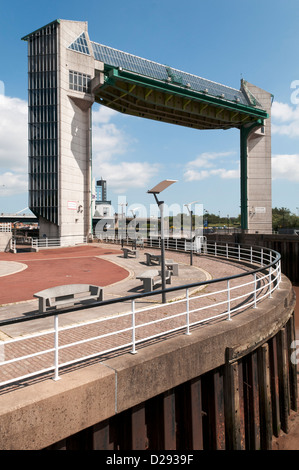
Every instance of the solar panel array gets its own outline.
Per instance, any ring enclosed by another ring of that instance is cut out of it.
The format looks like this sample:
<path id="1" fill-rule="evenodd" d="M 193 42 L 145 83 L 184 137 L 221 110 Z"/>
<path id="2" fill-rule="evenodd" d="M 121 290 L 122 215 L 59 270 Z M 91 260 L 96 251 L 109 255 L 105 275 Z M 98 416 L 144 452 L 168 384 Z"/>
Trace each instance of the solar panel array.
<path id="1" fill-rule="evenodd" d="M 125 70 L 133 72 L 144 76 L 163 81 L 169 82 L 200 92 L 227 100 L 238 102 L 245 105 L 249 105 L 248 101 L 242 91 L 235 89 L 226 86 L 176 69 L 133 55 L 93 42 L 91 42 L 95 59 L 112 66 L 117 67 L 121 67 Z"/>
<path id="2" fill-rule="evenodd" d="M 84 32 L 82 32 L 82 33 L 69 47 L 69 49 L 89 55 L 90 55 L 89 49 L 86 37 Z"/>

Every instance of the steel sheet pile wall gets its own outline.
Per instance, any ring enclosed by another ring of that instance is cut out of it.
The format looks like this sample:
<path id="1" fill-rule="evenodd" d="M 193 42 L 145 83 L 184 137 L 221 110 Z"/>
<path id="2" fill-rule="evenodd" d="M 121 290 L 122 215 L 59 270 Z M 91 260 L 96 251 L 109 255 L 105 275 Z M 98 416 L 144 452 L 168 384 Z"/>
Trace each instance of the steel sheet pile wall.
<path id="1" fill-rule="evenodd" d="M 290 356 L 295 353 L 290 347 L 294 337 L 294 314 L 283 328 L 266 342 L 245 355 L 241 355 L 235 350 L 230 348 L 226 349 L 226 363 L 221 367 L 176 387 L 141 404 L 116 415 L 98 424 L 53 445 L 47 449 L 84 450 L 177 450 L 181 451 L 194 450 L 245 450 L 272 449 L 272 436 L 278 436 L 281 430 L 288 434 L 290 410 L 297 411 L 297 388 L 296 365 Z"/>

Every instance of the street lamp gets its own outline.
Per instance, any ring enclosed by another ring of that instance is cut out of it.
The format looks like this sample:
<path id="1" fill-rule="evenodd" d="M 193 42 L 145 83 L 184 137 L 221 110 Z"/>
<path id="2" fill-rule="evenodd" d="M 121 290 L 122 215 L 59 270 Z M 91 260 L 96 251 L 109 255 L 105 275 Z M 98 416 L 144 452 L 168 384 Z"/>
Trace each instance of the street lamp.
<path id="1" fill-rule="evenodd" d="M 160 211 L 161 225 L 160 232 L 161 230 L 161 268 L 162 290 L 162 303 L 166 303 L 165 286 L 165 258 L 164 235 L 164 201 L 159 201 L 156 194 L 158 194 L 167 188 L 178 180 L 166 180 L 162 181 L 153 188 L 147 192 L 154 195 L 156 201 Z"/>
<path id="2" fill-rule="evenodd" d="M 132 214 L 133 218 L 136 218 L 136 213 L 134 213 L 140 209 L 138 206 L 137 208 L 131 209 Z"/>
<path id="3" fill-rule="evenodd" d="M 123 247 L 124 242 L 123 237 L 123 233 L 124 231 L 126 236 L 126 222 L 124 220 L 124 206 L 128 206 L 128 203 L 119 203 L 122 209 L 122 216 L 121 221 L 122 221 L 121 225 L 122 225 L 120 232 L 121 232 L 121 246 Z M 119 231 L 119 227 L 120 229 L 119 224 L 118 222 L 118 233 Z M 119 233 L 118 234 L 119 236 Z"/>
<path id="4" fill-rule="evenodd" d="M 134 242 L 132 239 L 132 247 L 137 248 L 136 237 L 136 226 L 137 226 L 136 222 L 135 218 L 136 220 L 136 210 L 137 212 L 140 208 L 141 207 L 136 207 L 138 208 L 131 209 L 132 215 L 134 222 Z"/>
<path id="5" fill-rule="evenodd" d="M 191 221 L 190 224 L 190 265 L 194 264 L 193 263 L 193 244 L 192 227 L 192 220 L 193 212 L 190 208 L 189 210 L 189 206 L 190 206 L 200 201 L 194 201 L 192 202 L 184 205 L 186 206 L 190 216 Z"/>

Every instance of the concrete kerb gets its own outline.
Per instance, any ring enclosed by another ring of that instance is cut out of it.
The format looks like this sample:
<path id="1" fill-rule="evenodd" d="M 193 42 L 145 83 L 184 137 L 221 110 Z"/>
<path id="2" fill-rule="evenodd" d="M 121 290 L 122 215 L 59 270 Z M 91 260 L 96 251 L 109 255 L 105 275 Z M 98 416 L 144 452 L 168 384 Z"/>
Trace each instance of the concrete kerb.
<path id="1" fill-rule="evenodd" d="M 28 268 L 27 264 L 11 261 L 0 261 L 0 277 L 3 277 L 9 275 L 15 274 L 24 270 Z"/>

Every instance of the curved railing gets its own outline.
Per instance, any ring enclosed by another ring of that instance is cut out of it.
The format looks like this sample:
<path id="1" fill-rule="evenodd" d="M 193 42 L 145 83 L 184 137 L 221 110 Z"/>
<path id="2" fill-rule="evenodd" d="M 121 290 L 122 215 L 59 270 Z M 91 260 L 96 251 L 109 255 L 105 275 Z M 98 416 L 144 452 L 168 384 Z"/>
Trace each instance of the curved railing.
<path id="1" fill-rule="evenodd" d="M 258 303 L 271 296 L 274 290 L 278 288 L 281 279 L 280 254 L 272 249 L 241 245 L 204 242 L 195 255 L 211 256 L 247 266 L 248 271 L 218 279 L 212 279 L 150 292 L 99 302 L 86 306 L 75 307 L 44 314 L 35 314 L 30 317 L 22 317 L 1 321 L 0 327 L 53 316 L 55 326 L 49 330 L 12 339 L 0 343 L 0 387 L 53 371 L 55 380 L 59 378 L 59 371 L 67 366 L 99 357 L 126 352 L 137 353 L 137 345 L 167 338 L 171 335 L 183 333 L 191 334 L 193 329 L 210 322 L 226 319 L 232 321 L 235 315 L 251 307 L 256 308 Z M 100 307 L 101 318 L 67 327 L 59 327 L 59 316 L 85 309 Z M 153 303 L 153 297 L 157 298 L 163 291 L 167 295 L 177 291 L 180 297 L 165 303 Z M 115 314 L 105 314 L 105 308 L 115 304 Z M 186 251 L 186 244 L 184 249 L 175 248 L 179 251 Z M 169 242 L 168 249 L 174 249 Z"/>

